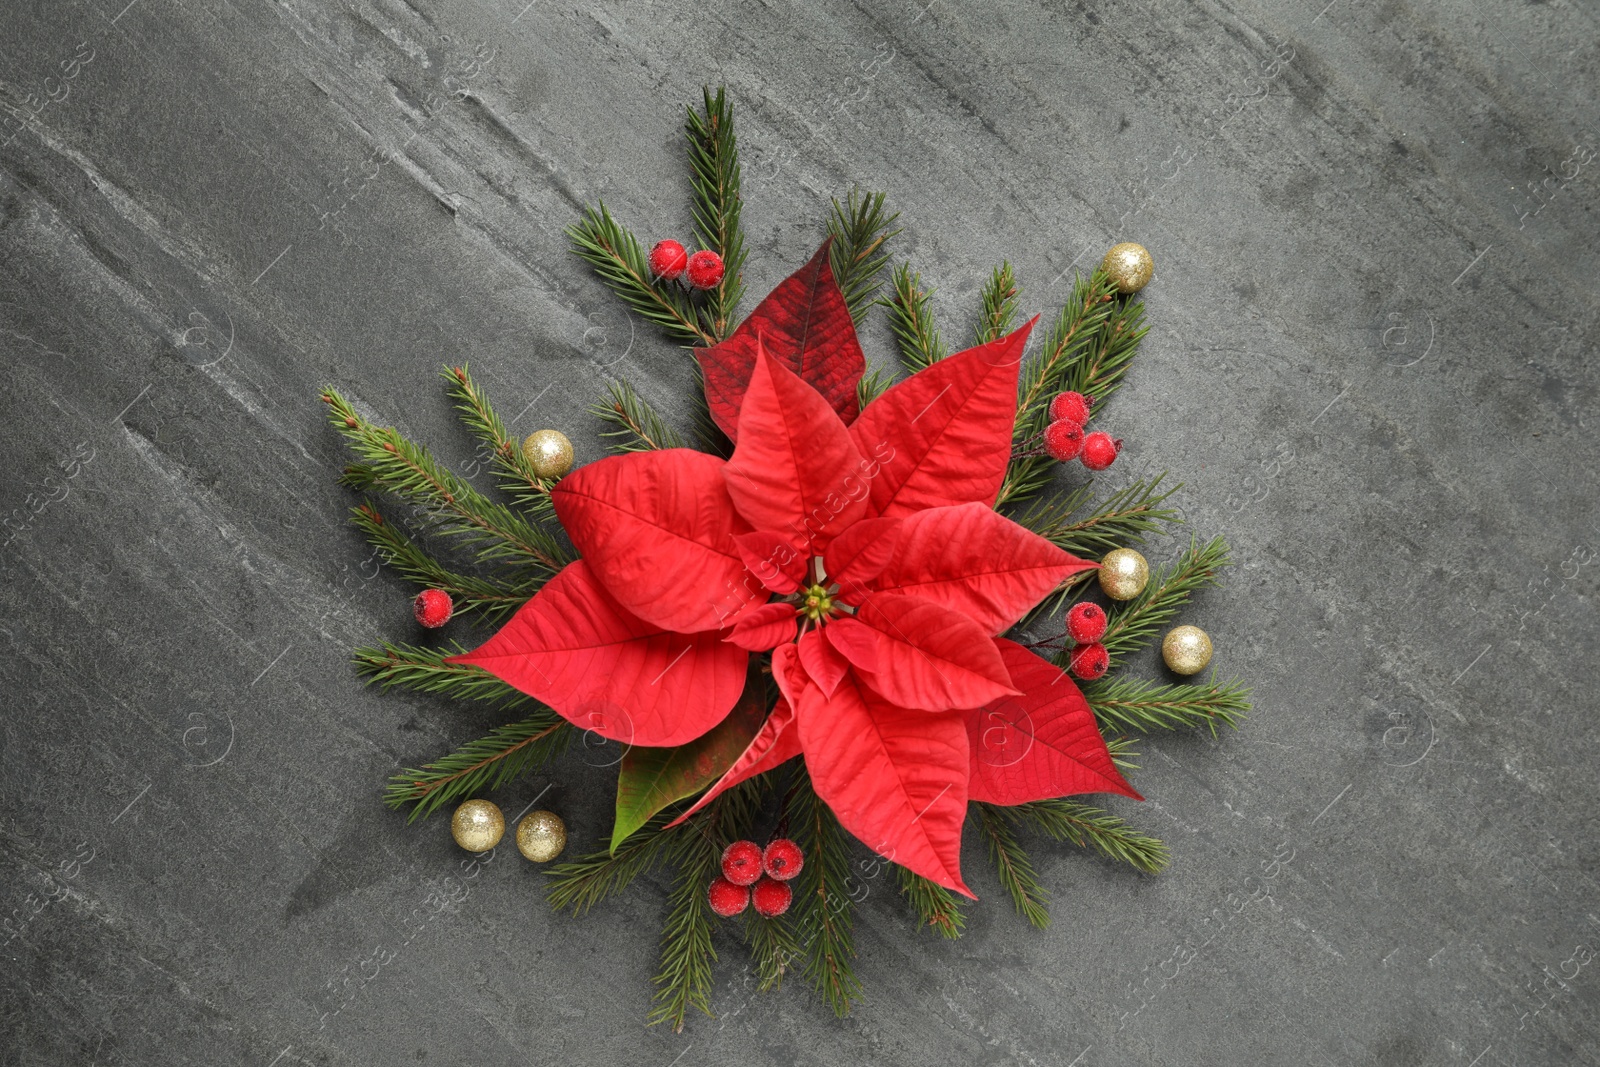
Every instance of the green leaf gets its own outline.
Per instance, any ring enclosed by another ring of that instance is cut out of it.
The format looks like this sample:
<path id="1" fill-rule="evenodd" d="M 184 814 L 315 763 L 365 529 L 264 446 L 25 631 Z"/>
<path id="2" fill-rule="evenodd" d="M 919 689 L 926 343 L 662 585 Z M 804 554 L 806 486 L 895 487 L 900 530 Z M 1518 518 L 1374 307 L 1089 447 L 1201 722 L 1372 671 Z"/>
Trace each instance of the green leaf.
<path id="1" fill-rule="evenodd" d="M 611 852 L 670 803 L 695 795 L 718 779 L 741 755 L 758 732 L 772 705 L 765 680 L 753 660 L 744 695 L 722 723 L 692 742 L 671 748 L 631 747 L 621 760 Z"/>

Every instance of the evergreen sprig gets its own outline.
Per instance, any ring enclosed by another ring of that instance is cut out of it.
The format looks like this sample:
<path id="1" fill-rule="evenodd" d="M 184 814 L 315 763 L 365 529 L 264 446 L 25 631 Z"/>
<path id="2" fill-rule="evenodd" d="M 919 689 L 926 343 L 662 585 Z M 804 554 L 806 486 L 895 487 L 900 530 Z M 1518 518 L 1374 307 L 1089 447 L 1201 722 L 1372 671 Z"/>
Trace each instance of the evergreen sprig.
<path id="1" fill-rule="evenodd" d="M 614 452 L 625 453 L 684 447 L 680 435 L 664 421 L 648 402 L 639 397 L 633 386 L 624 379 L 607 382 L 607 398 L 589 408 L 590 413 L 618 428 L 601 432 L 601 436 L 614 439 L 609 446 Z"/>
<path id="2" fill-rule="evenodd" d="M 793 790 L 790 805 L 793 835 L 806 857 L 797 884 L 793 908 L 802 937 L 805 973 L 837 1015 L 845 1016 L 863 991 L 854 970 L 853 899 L 849 894 L 849 858 L 846 838 L 832 810 L 817 795 L 802 771 Z"/>
<path id="3" fill-rule="evenodd" d="M 1049 927 L 1048 892 L 1039 881 L 1030 859 L 1004 820 L 1002 809 L 988 803 L 975 803 L 980 825 L 986 839 L 990 856 L 1002 885 L 1012 898 L 1017 910 L 1036 928 L 1043 929 Z"/>
<path id="4" fill-rule="evenodd" d="M 857 384 L 857 397 L 859 406 L 863 409 L 894 384 L 894 376 L 885 370 L 869 363 Z"/>
<path id="5" fill-rule="evenodd" d="M 1138 596 L 1112 611 L 1102 641 L 1111 657 L 1111 664 L 1114 668 L 1122 657 L 1143 647 L 1162 626 L 1173 618 L 1200 587 L 1216 583 L 1217 573 L 1231 562 L 1226 542 L 1219 537 L 1203 545 L 1193 542 L 1182 552 L 1176 562 L 1153 573 L 1144 589 Z M 1064 662 L 1065 651 L 1056 661 Z"/>
<path id="6" fill-rule="evenodd" d="M 585 207 L 581 220 L 566 230 L 573 252 L 591 266 L 599 277 L 634 311 L 663 330 L 670 339 L 689 345 L 711 346 L 721 339 L 701 323 L 700 316 L 686 292 L 670 283 L 657 283 L 648 266 L 647 254 L 631 231 L 616 221 L 601 201 L 597 209 Z M 725 274 L 724 283 L 732 272 Z"/>
<path id="7" fill-rule="evenodd" d="M 1092 399 L 1093 410 L 1100 411 L 1106 400 L 1119 388 L 1142 339 L 1149 329 L 1144 323 L 1144 305 L 1140 299 L 1123 298 L 1109 302 L 1110 311 L 1093 335 L 1091 342 L 1069 366 L 1062 385 L 1065 389 L 1079 392 Z M 1097 271 L 1095 278 L 1104 273 Z"/>
<path id="8" fill-rule="evenodd" d="M 791 963 L 801 955 L 801 945 L 788 916 L 764 917 L 752 908 L 747 911 L 744 926 L 744 937 L 755 964 L 759 992 L 768 992 L 780 985 Z"/>
<path id="9" fill-rule="evenodd" d="M 911 270 L 908 264 L 900 264 L 894 270 L 891 283 L 892 295 L 882 302 L 887 308 L 889 323 L 903 361 L 912 372 L 921 370 L 946 357 L 948 352 L 933 321 L 931 303 L 933 290 L 923 288 L 920 274 Z"/>
<path id="10" fill-rule="evenodd" d="M 1084 694 L 1102 729 L 1118 729 L 1142 732 L 1196 728 L 1205 728 L 1215 736 L 1218 723 L 1235 728 L 1250 710 L 1249 689 L 1237 682 L 1190 684 L 1164 684 L 1152 681 L 1119 677 L 1102 679 L 1084 686 Z"/>
<path id="11" fill-rule="evenodd" d="M 719 88 L 714 97 L 707 86 L 703 91 L 703 111 L 688 107 L 686 125 L 694 198 L 693 216 L 701 246 L 717 252 L 724 262 L 724 275 L 718 286 L 708 292 L 699 312 L 699 331 L 717 342 L 727 337 L 737 325 L 736 308 L 742 296 L 742 272 L 746 257 L 741 219 L 741 172 L 731 105 L 723 88 Z"/>
<path id="12" fill-rule="evenodd" d="M 603 849 L 551 867 L 547 872 L 550 879 L 547 896 L 552 907 L 558 910 L 570 909 L 574 915 L 581 915 L 609 896 L 620 891 L 667 859 L 681 827 L 670 830 L 665 828 L 673 815 L 663 813 L 654 817 L 613 851 Z"/>
<path id="13" fill-rule="evenodd" d="M 1108 858 L 1128 864 L 1145 873 L 1157 873 L 1165 867 L 1169 859 L 1168 849 L 1163 842 L 1129 826 L 1121 819 L 1100 809 L 1065 798 L 1059 798 L 994 809 L 998 815 L 1013 822 L 1027 825 L 1058 841 L 1066 841 L 1078 846 L 1092 848 Z"/>
<path id="14" fill-rule="evenodd" d="M 469 650 L 452 641 L 448 647 L 428 648 L 401 643 L 385 642 L 378 646 L 355 649 L 354 659 L 358 672 L 367 677 L 369 684 L 377 684 L 386 690 L 396 686 L 416 691 L 449 696 L 453 699 L 492 703 L 496 708 L 509 709 L 532 704 L 532 699 L 476 665 L 446 662 L 447 658 L 463 654 Z"/>
<path id="15" fill-rule="evenodd" d="M 956 894 L 923 876 L 897 864 L 895 867 L 901 891 L 917 912 L 923 924 L 932 928 L 945 938 L 953 940 L 960 937 L 964 929 L 965 917 Z"/>
<path id="16" fill-rule="evenodd" d="M 461 420 L 480 442 L 480 452 L 488 454 L 499 488 L 510 496 L 515 504 L 540 522 L 556 519 L 550 493 L 553 483 L 538 476 L 492 406 L 486 394 L 471 376 L 467 364 L 448 368 L 442 372 Z"/>
<path id="17" fill-rule="evenodd" d="M 521 580 L 517 588 L 530 592 L 571 561 L 568 553 L 549 533 L 502 505 L 491 501 L 438 463 L 426 449 L 409 442 L 394 428 L 380 428 L 367 421 L 337 392 L 328 388 L 321 397 L 330 407 L 330 420 L 345 437 L 361 461 L 346 468 L 342 481 L 356 489 L 389 491 L 423 508 L 433 530 L 458 538 L 473 549 L 479 562 L 494 562 L 515 567 Z"/>
<path id="18" fill-rule="evenodd" d="M 1161 506 L 1182 484 L 1163 487 L 1165 474 L 1151 479 L 1140 479 L 1113 493 L 1086 514 L 1079 516 L 1092 498 L 1092 486 L 1083 486 L 1065 494 L 1036 501 L 1025 510 L 1011 515 L 1016 522 L 1067 551 L 1084 558 L 1097 558 L 1109 550 L 1143 540 L 1149 534 L 1183 522 L 1177 510 Z"/>
<path id="19" fill-rule="evenodd" d="M 485 621 L 492 624 L 514 612 L 529 599 L 530 592 L 510 588 L 470 575 L 461 574 L 446 567 L 421 548 L 396 526 L 385 519 L 369 500 L 351 510 L 351 521 L 381 553 L 382 560 L 421 587 L 442 589 L 451 595 L 455 615 L 478 612 Z"/>
<path id="20" fill-rule="evenodd" d="M 982 292 L 982 310 L 974 330 L 975 344 L 982 345 L 996 340 L 1010 332 L 1016 315 L 1020 294 L 1015 282 L 1013 269 L 1009 262 L 1003 262 L 1001 266 L 994 269 Z"/>
<path id="21" fill-rule="evenodd" d="M 490 734 L 420 768 L 408 768 L 392 776 L 384 798 L 385 805 L 396 808 L 412 805 L 409 821 L 428 816 L 442 806 L 483 791 L 492 790 L 546 763 L 564 750 L 572 735 L 571 725 L 549 709 L 540 709 L 522 721 L 495 728 Z"/>
<path id="22" fill-rule="evenodd" d="M 885 248 L 889 240 L 901 232 L 900 228 L 890 229 L 899 216 L 898 212 L 885 215 L 885 194 L 880 192 L 861 194 L 853 189 L 843 204 L 834 198 L 826 229 L 831 237 L 830 264 L 837 283 L 844 296 L 854 323 L 859 326 L 869 311 L 881 286 L 879 276 L 888 258 Z"/>

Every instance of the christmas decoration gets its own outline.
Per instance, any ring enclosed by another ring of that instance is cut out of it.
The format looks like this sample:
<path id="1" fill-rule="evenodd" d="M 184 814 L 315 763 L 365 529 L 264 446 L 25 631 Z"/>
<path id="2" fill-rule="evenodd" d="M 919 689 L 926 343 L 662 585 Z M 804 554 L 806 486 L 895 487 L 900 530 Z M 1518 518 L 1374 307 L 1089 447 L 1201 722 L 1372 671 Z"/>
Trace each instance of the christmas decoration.
<path id="1" fill-rule="evenodd" d="M 1107 628 L 1107 617 L 1105 611 L 1098 605 L 1092 602 L 1084 601 L 1074 605 L 1066 614 L 1066 625 L 1069 636 L 1080 645 L 1100 641 Z"/>
<path id="2" fill-rule="evenodd" d="M 1113 600 L 1127 601 L 1138 597 L 1145 589 L 1150 577 L 1149 566 L 1143 555 L 1132 549 L 1120 548 L 1108 553 L 1102 558 L 1099 573 L 1099 581 L 1102 591 Z"/>
<path id="3" fill-rule="evenodd" d="M 1058 419 L 1047 427 L 1044 434 L 1044 448 L 1051 457 L 1060 462 L 1068 462 L 1078 457 L 1083 449 L 1085 436 L 1081 425 L 1068 419 Z"/>
<path id="4" fill-rule="evenodd" d="M 516 829 L 516 841 L 518 849 L 525 858 L 536 863 L 545 863 L 554 859 L 564 851 L 567 841 L 567 831 L 564 821 L 555 813 L 545 810 L 530 812 L 520 820 Z"/>
<path id="5" fill-rule="evenodd" d="M 689 257 L 683 245 L 675 240 L 661 240 L 652 247 L 649 256 L 649 266 L 652 274 L 666 281 L 675 280 L 683 274 L 688 264 Z"/>
<path id="6" fill-rule="evenodd" d="M 451 617 L 453 606 L 450 595 L 442 589 L 431 588 L 420 591 L 413 600 L 413 613 L 418 623 L 427 629 L 437 629 L 443 627 Z"/>
<path id="7" fill-rule="evenodd" d="M 1110 664 L 1109 655 L 1104 645 L 1096 641 L 1080 645 L 1072 651 L 1070 658 L 1070 668 L 1074 675 L 1086 681 L 1093 681 L 1104 675 Z"/>
<path id="8" fill-rule="evenodd" d="M 1162 642 L 1162 656 L 1167 667 L 1175 673 L 1182 675 L 1193 675 L 1204 669 L 1209 663 L 1213 654 L 1213 648 L 1208 635 L 1197 626 L 1183 625 L 1174 628 L 1165 635 Z"/>
<path id="9" fill-rule="evenodd" d="M 1126 295 L 1136 293 L 1143 289 L 1153 276 L 1153 261 L 1148 251 L 1140 244 L 1125 242 L 1113 246 L 1106 254 L 1102 263 L 1102 270 L 1111 278 L 1119 293 Z"/>
<path id="10" fill-rule="evenodd" d="M 1082 444 L 1082 461 L 1084 466 L 1090 470 L 1097 471 L 1105 469 L 1113 463 L 1122 448 L 1121 439 L 1114 439 L 1104 432 L 1093 432 L 1084 437 Z"/>
<path id="11" fill-rule="evenodd" d="M 745 886 L 753 885 L 761 876 L 763 871 L 763 853 L 761 847 L 751 841 L 745 840 L 729 844 L 722 854 L 721 869 L 724 878 L 736 885 Z"/>
<path id="12" fill-rule="evenodd" d="M 479 799 L 465 801 L 456 809 L 451 822 L 452 837 L 459 846 L 471 852 L 483 852 L 492 849 L 500 842 L 505 830 L 505 821 L 502 811 L 490 801 Z"/>
<path id="13" fill-rule="evenodd" d="M 559 478 L 571 470 L 574 459 L 572 444 L 564 434 L 552 429 L 542 429 L 530 434 L 524 441 L 522 447 L 523 456 L 528 466 L 537 478 L 548 480 Z"/>
<path id="14" fill-rule="evenodd" d="M 711 882 L 708 892 L 708 900 L 711 908 L 716 914 L 725 918 L 734 916 L 744 911 L 750 901 L 751 891 L 748 885 L 736 884 L 723 877 L 719 876 Z"/>
<path id="15" fill-rule="evenodd" d="M 717 286 L 724 276 L 725 268 L 721 257 L 713 251 L 703 250 L 692 254 L 687 261 L 686 276 L 691 286 L 699 290 L 711 289 Z"/>
<path id="16" fill-rule="evenodd" d="M 751 892 L 751 901 L 756 912 L 769 919 L 783 915 L 789 908 L 792 902 L 793 892 L 789 882 L 764 877 L 756 883 Z"/>
<path id="17" fill-rule="evenodd" d="M 705 402 L 692 433 L 670 424 L 627 380 L 612 380 L 592 408 L 614 454 L 571 472 L 570 443 L 553 469 L 543 448 L 519 448 L 466 366 L 445 368 L 446 387 L 504 499 L 489 496 L 393 429 L 374 424 L 333 389 L 324 392 L 331 423 L 356 452 L 343 482 L 367 495 L 350 518 L 404 578 L 451 596 L 459 626 L 483 625 L 471 644 L 427 648 L 391 640 L 355 652 L 358 669 L 376 683 L 517 710 L 487 735 L 391 778 L 385 801 L 418 819 L 540 769 L 572 743 L 619 745 L 611 834 L 547 870 L 550 904 L 579 913 L 629 886 L 650 893 L 646 870 L 670 877 L 652 1021 L 681 1028 L 690 1011 L 712 1011 L 713 916 L 742 913 L 753 893 L 724 874 L 754 880 L 757 909 L 739 925 L 762 989 L 799 974 L 841 1015 L 858 999 L 851 876 L 865 851 L 877 852 L 909 910 L 940 937 L 961 937 L 971 894 L 961 863 L 962 832 L 979 836 L 1005 895 L 1030 924 L 1048 926 L 1048 894 L 1027 851 L 1044 841 L 1085 848 L 1150 874 L 1167 864 L 1166 847 L 1083 795 L 1140 796 L 1121 771 L 1137 734 L 1237 724 L 1249 705 L 1238 683 L 1167 685 L 1121 675 L 1119 663 L 1148 644 L 1229 561 L 1222 541 L 1194 542 L 1155 574 L 1128 546 L 1181 525 L 1162 478 L 1133 478 L 1110 494 L 1052 486 L 1064 473 L 1044 444 L 1057 414 L 1099 412 L 1122 384 L 1145 333 L 1144 306 L 1102 268 L 1076 280 L 1064 305 L 1044 322 L 1019 322 L 1020 285 L 1009 263 L 989 272 L 970 346 L 946 345 L 924 277 L 903 261 L 888 268 L 897 219 L 880 192 L 834 201 L 818 251 L 744 315 L 745 250 L 737 143 L 727 97 L 709 92 L 687 117 L 697 252 L 683 265 L 689 286 L 666 277 L 627 227 L 598 205 L 568 229 L 573 249 L 640 319 L 694 352 Z M 905 374 L 866 361 L 856 329 L 875 307 L 883 307 Z M 1095 642 L 1084 606 L 1062 621 L 1096 571 L 1115 602 Z M 387 498 L 427 515 L 425 545 L 388 517 Z M 777 840 L 758 850 L 754 835 L 775 815 Z"/>
<path id="18" fill-rule="evenodd" d="M 1054 421 L 1066 420 L 1082 426 L 1088 422 L 1090 414 L 1090 400 L 1082 394 L 1074 391 L 1066 391 L 1056 395 L 1049 404 L 1049 416 Z"/>
<path id="19" fill-rule="evenodd" d="M 767 876 L 778 881 L 789 881 L 801 873 L 804 863 L 804 854 L 795 842 L 786 838 L 779 838 L 769 842 L 763 853 L 763 868 Z"/>

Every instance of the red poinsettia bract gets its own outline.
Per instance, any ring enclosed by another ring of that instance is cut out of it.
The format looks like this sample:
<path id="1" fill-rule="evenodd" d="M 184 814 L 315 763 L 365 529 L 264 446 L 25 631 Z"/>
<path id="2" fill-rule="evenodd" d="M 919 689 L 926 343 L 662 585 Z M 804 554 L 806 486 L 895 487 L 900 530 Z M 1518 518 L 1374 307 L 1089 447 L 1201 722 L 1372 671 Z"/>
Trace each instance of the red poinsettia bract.
<path id="1" fill-rule="evenodd" d="M 1010 456 L 1020 359 L 1029 328 L 943 359 L 886 391 L 849 424 L 861 353 L 823 250 L 746 320 L 772 332 L 736 332 L 727 395 L 740 394 L 731 459 L 680 449 L 627 454 L 586 465 L 557 483 L 554 508 L 582 558 L 559 573 L 487 643 L 463 657 L 549 705 L 577 726 L 623 743 L 665 747 L 686 743 L 718 725 L 742 695 L 749 654 L 768 652 L 781 697 L 748 748 L 686 815 L 733 785 L 802 753 L 816 790 L 848 830 L 877 852 L 942 885 L 971 896 L 960 875 L 960 835 L 969 799 L 1008 804 L 1086 792 L 1135 793 L 1114 767 L 1085 699 L 1064 672 L 1019 645 L 997 638 L 1067 578 L 1091 567 L 993 510 Z M 829 339 L 846 362 L 846 390 L 828 353 L 785 340 L 794 331 Z M 814 373 L 827 382 L 828 396 L 809 383 Z"/>

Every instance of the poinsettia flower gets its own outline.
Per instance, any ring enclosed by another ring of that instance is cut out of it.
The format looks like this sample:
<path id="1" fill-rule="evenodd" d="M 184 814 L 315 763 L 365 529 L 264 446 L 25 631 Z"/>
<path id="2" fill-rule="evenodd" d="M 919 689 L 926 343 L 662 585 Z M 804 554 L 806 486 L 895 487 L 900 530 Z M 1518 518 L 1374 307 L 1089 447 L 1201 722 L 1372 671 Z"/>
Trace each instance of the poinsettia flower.
<path id="1" fill-rule="evenodd" d="M 582 558 L 559 573 L 491 641 L 456 661 L 479 665 L 599 736 L 641 746 L 681 745 L 718 725 L 741 696 L 749 654 L 769 652 L 781 698 L 747 749 L 686 816 L 727 788 L 802 753 L 817 792 L 849 831 L 878 852 L 942 885 L 971 896 L 960 875 L 960 836 L 969 797 L 1009 803 L 1094 789 L 1134 794 L 1112 765 L 1086 704 L 1065 674 L 1023 648 L 995 639 L 1067 578 L 1091 567 L 993 510 L 1011 453 L 1018 369 L 1030 325 L 1004 338 L 948 357 L 889 389 L 846 426 L 839 398 L 826 396 L 754 339 L 754 360 L 739 399 L 736 448 L 729 460 L 681 449 L 620 455 L 584 466 L 556 484 L 554 508 Z"/>

